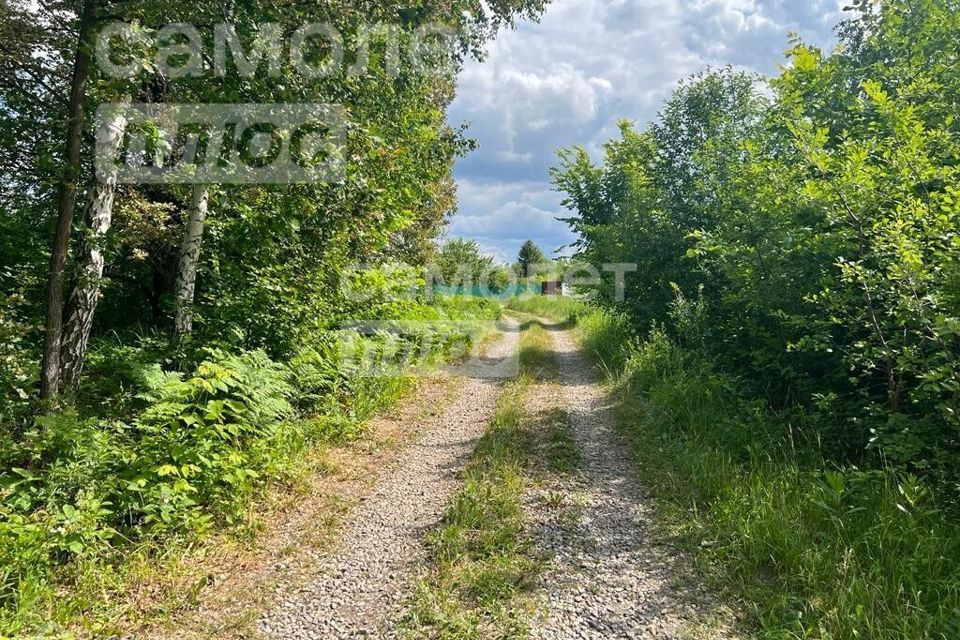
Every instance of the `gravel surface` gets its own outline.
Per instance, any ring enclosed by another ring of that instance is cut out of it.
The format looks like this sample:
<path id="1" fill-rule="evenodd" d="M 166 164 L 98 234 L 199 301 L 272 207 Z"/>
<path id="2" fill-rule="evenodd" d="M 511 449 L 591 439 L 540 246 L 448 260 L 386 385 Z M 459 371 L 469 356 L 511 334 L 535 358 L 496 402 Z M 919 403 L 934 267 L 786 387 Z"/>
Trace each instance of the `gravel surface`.
<path id="1" fill-rule="evenodd" d="M 410 593 L 415 567 L 427 560 L 425 535 L 437 526 L 450 498 L 459 487 L 459 474 L 466 465 L 494 410 L 501 386 L 500 380 L 483 376 L 481 369 L 488 365 L 493 371 L 516 358 L 518 336 L 517 325 L 511 322 L 504 332 L 504 338 L 490 347 L 483 364 L 474 363 L 470 378 L 464 382 L 461 397 L 425 431 L 424 436 L 404 452 L 392 467 L 384 471 L 371 495 L 349 517 L 348 523 L 338 535 L 339 544 L 331 555 L 318 559 L 316 581 L 296 592 L 277 593 L 278 606 L 259 621 L 258 626 L 263 635 L 289 640 L 357 638 L 394 638 L 393 624 L 400 616 Z"/>
<path id="2" fill-rule="evenodd" d="M 654 516 L 632 474 L 627 449 L 612 432 L 612 416 L 606 404 L 605 392 L 591 374 L 593 369 L 582 354 L 569 333 L 550 326 L 559 367 L 557 386 L 532 401 L 538 410 L 549 408 L 550 403 L 567 405 L 571 437 L 580 451 L 580 472 L 568 477 L 548 479 L 527 502 L 532 535 L 540 552 L 553 560 L 541 581 L 543 616 L 533 624 L 532 637 L 545 640 L 663 638 L 733 638 L 729 614 L 717 610 L 704 595 L 689 585 L 693 582 L 669 548 L 659 543 L 653 523 Z"/>

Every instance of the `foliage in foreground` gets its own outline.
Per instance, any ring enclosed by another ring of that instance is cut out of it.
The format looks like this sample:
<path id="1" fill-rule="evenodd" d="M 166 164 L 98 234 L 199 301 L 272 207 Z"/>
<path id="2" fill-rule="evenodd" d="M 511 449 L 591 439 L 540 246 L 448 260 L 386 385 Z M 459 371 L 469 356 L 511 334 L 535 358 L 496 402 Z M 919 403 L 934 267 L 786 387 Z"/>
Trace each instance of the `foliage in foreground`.
<path id="1" fill-rule="evenodd" d="M 742 381 L 749 395 L 781 408 L 802 406 L 825 443 L 824 454 L 839 463 L 878 468 L 885 461 L 934 481 L 942 501 L 960 501 L 960 173 L 960 128 L 957 120 L 960 71 L 954 60 L 960 13 L 956 0 L 884 0 L 855 2 L 851 19 L 840 26 L 840 47 L 831 54 L 796 41 L 788 53 L 790 62 L 765 92 L 751 76 L 728 69 L 705 73 L 679 86 L 656 121 L 642 131 L 624 123 L 621 138 L 608 143 L 603 163 L 596 165 L 583 148 L 564 151 L 553 177 L 576 216 L 569 221 L 580 236 L 581 257 L 594 264 L 623 263 L 639 265 L 627 278 L 626 300 L 616 301 L 609 279 L 602 298 L 611 306 L 629 314 L 638 334 L 657 324 L 688 348 L 700 350 Z M 693 334 L 669 310 L 677 293 L 706 320 Z"/>
<path id="2" fill-rule="evenodd" d="M 102 346 L 93 360 L 109 367 L 119 360 L 132 368 L 123 383 L 124 372 L 115 370 L 102 382 L 111 400 L 121 399 L 114 389 L 129 383 L 122 411 L 105 418 L 89 414 L 90 406 L 62 411 L 38 418 L 33 428 L 0 445 L 0 635 L 57 634 L 63 626 L 82 626 L 94 634 L 108 632 L 109 608 L 121 606 L 123 584 L 112 584 L 118 603 L 104 596 L 102 576 L 124 571 L 125 557 L 159 554 L 165 547 L 198 540 L 213 529 L 246 530 L 252 502 L 269 484 L 292 481 L 304 453 L 321 444 L 360 437 L 363 421 L 411 387 L 413 379 L 402 376 L 367 377 L 349 375 L 330 339 L 317 338 L 288 363 L 277 363 L 259 351 L 236 355 L 215 351 L 189 375 L 162 371 L 158 365 L 137 366 L 130 348 L 116 347 L 117 355 Z M 446 299 L 418 311 L 421 318 L 459 320 L 495 317 L 500 311 L 491 302 Z M 441 359 L 447 343 L 473 339 L 467 335 L 448 335 L 432 343 Z M 436 323 L 437 327 L 456 328 L 455 324 Z M 409 304 L 403 317 L 412 318 Z"/>
<path id="3" fill-rule="evenodd" d="M 928 483 L 890 468 L 871 470 L 834 464 L 822 451 L 830 445 L 820 441 L 803 412 L 774 412 L 764 403 L 751 400 L 742 381 L 720 372 L 713 362 L 657 330 L 641 342 L 625 316 L 595 309 L 579 315 L 577 331 L 582 346 L 609 375 L 622 433 L 632 443 L 642 481 L 652 489 L 664 522 L 684 540 L 716 587 L 744 603 L 759 637 L 780 640 L 800 638 L 900 640 L 957 638 L 960 626 L 960 527 L 940 509 Z M 564 319 L 568 310 L 560 304 L 550 316 Z"/>
<path id="4" fill-rule="evenodd" d="M 553 178 L 576 216 L 568 221 L 579 235 L 579 257 L 594 264 L 627 263 L 639 266 L 627 279 L 626 299 L 616 298 L 610 278 L 601 290 L 602 311 L 580 317 L 584 344 L 615 380 L 624 429 L 635 440 L 644 478 L 655 489 L 668 516 L 697 546 L 697 553 L 753 607 L 764 638 L 955 638 L 960 632 L 960 528 L 955 523 L 960 495 L 960 199 L 957 189 L 960 143 L 957 114 L 960 81 L 953 43 L 960 25 L 957 0 L 857 0 L 838 30 L 841 45 L 830 54 L 796 40 L 788 53 L 790 62 L 764 92 L 754 77 L 729 69 L 707 72 L 681 84 L 653 124 L 641 131 L 624 122 L 621 138 L 608 143 L 599 166 L 583 148 L 563 151 Z"/>

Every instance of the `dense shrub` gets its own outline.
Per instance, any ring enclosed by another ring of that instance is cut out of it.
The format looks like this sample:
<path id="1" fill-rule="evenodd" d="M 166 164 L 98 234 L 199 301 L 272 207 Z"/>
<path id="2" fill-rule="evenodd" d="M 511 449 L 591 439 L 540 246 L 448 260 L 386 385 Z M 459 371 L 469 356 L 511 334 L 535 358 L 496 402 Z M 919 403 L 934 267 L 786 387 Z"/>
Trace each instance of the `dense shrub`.
<path id="1" fill-rule="evenodd" d="M 287 399 L 293 392 L 286 369 L 268 360 L 261 352 L 236 356 L 216 354 L 190 377 L 153 369 L 146 375 L 143 411 L 132 421 L 85 419 L 70 411 L 38 417 L 35 427 L 6 452 L 16 463 L 0 474 L 3 548 L 14 552 L 0 560 L 6 579 L 0 601 L 8 602 L 16 593 L 18 582 L 73 557 L 109 557 L 109 547 L 166 533 L 202 533 L 216 520 L 235 522 L 242 516 L 265 464 L 263 452 L 258 452 L 256 444 L 272 438 L 292 411 Z"/>
<path id="2" fill-rule="evenodd" d="M 163 341 L 144 334 L 128 345 L 113 338 L 100 343 L 91 356 L 88 380 L 76 406 L 38 417 L 24 433 L 0 432 L 0 635 L 39 627 L 58 577 L 81 565 L 100 571 L 122 560 L 122 550 L 139 544 L 194 539 L 215 528 L 242 528 L 256 492 L 271 482 L 285 481 L 297 471 L 300 458 L 317 444 L 355 439 L 362 434 L 363 422 L 415 384 L 409 375 L 352 375 L 342 360 L 335 332 L 317 332 L 287 364 L 273 361 L 262 351 L 233 354 L 209 348 L 204 359 L 187 374 L 154 363 L 169 348 Z M 450 355 L 450 344 L 470 344 L 500 312 L 497 303 L 469 298 L 450 298 L 429 305 L 411 300 L 397 300 L 392 311 L 431 335 L 423 361 L 439 364 Z M 375 347 L 380 337 L 365 338 Z"/>
<path id="3" fill-rule="evenodd" d="M 820 428 L 802 411 L 776 411 L 749 396 L 749 386 L 657 328 L 643 341 L 632 340 L 624 317 L 595 309 L 579 316 L 577 331 L 583 345 L 610 376 L 621 433 L 632 443 L 639 473 L 656 498 L 664 523 L 684 540 L 718 588 L 747 603 L 750 620 L 761 638 L 867 638 L 878 639 L 955 638 L 960 628 L 960 528 L 940 506 L 930 483 L 889 466 L 872 470 L 834 464 L 828 455 L 834 443 L 820 439 Z"/>
<path id="4" fill-rule="evenodd" d="M 880 467 L 885 461 L 935 482 L 942 501 L 956 500 L 960 478 L 960 312 L 956 292 L 960 247 L 960 201 L 956 186 L 960 153 L 956 97 L 960 76 L 951 53 L 960 18 L 955 0 L 854 2 L 853 17 L 839 28 L 843 47 L 829 54 L 795 40 L 788 54 L 791 62 L 764 92 L 753 77 L 728 69 L 706 72 L 682 84 L 665 105 L 657 121 L 641 132 L 624 122 L 620 139 L 608 142 L 603 162 L 597 166 L 583 148 L 564 151 L 553 178 L 576 216 L 569 221 L 580 236 L 581 257 L 595 264 L 631 263 L 639 266 L 628 278 L 626 300 L 616 300 L 609 280 L 601 290 L 603 303 L 629 316 L 634 332 L 643 335 L 656 324 L 686 351 L 698 353 L 719 371 L 734 376 L 746 395 L 782 410 L 803 410 L 835 462 Z"/>
<path id="5" fill-rule="evenodd" d="M 0 425 L 14 423 L 27 407 L 27 401 L 34 390 L 34 379 L 37 367 L 29 350 L 25 348 L 25 337 L 29 330 L 27 323 L 16 314 L 23 301 L 18 295 L 6 296 L 0 293 Z"/>

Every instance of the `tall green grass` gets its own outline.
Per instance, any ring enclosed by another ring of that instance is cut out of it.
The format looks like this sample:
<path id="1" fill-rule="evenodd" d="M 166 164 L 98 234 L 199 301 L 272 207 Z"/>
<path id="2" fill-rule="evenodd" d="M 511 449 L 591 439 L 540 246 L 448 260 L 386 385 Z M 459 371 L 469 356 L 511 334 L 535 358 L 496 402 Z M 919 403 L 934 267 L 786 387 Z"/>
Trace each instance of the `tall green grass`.
<path id="1" fill-rule="evenodd" d="M 655 330 L 645 341 L 636 340 L 628 322 L 611 313 L 594 310 L 579 315 L 577 332 L 585 349 L 610 376 L 611 393 L 618 401 L 618 423 L 623 434 L 632 444 L 638 460 L 637 471 L 654 493 L 665 524 L 685 541 L 714 585 L 742 603 L 758 637 L 780 640 L 809 638 L 890 640 L 953 639 L 960 637 L 960 526 L 939 509 L 931 489 L 917 478 L 895 474 L 892 470 L 838 467 L 821 456 L 816 432 L 801 415 L 777 415 L 761 404 L 746 398 L 737 381 L 721 374 L 698 354 L 686 351 L 664 334 Z M 566 314 L 562 304 L 554 314 L 543 308 L 543 315 Z"/>

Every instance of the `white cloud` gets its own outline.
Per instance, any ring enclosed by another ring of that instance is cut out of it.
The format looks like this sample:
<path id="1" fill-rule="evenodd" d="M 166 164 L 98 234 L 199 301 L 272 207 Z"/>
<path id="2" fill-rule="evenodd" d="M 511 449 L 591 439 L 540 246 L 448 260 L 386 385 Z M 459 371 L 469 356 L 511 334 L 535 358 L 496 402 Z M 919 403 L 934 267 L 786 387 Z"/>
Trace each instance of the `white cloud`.
<path id="1" fill-rule="evenodd" d="M 509 263 L 515 261 L 518 248 L 527 239 L 535 238 L 546 253 L 551 254 L 569 242 L 569 233 L 566 225 L 556 219 L 558 204 L 555 193 L 530 191 L 517 194 L 513 197 L 508 197 L 502 205 L 481 215 L 466 215 L 455 217 L 448 232 L 451 237 L 465 237 L 477 240 L 484 249 L 502 261 Z M 467 190 L 477 187 L 467 182 Z"/>
<path id="2" fill-rule="evenodd" d="M 841 0 L 694 0 L 682 3 L 671 0 L 553 0 L 539 24 L 521 24 L 516 31 L 505 33 L 490 45 L 486 61 L 468 64 L 460 76 L 458 98 L 450 112 L 451 123 L 471 122 L 470 135 L 480 143 L 480 149 L 457 165 L 457 175 L 461 190 L 460 212 L 453 220 L 449 235 L 472 237 L 502 257 L 512 257 L 521 242 L 531 237 L 549 251 L 572 240 L 566 226 L 553 218 L 568 214 L 559 205 L 560 196 L 550 190 L 548 171 L 557 149 L 579 143 L 597 154 L 606 140 L 617 135 L 616 122 L 625 117 L 642 123 L 651 120 L 677 81 L 709 66 L 733 65 L 768 74 L 775 73 L 791 31 L 817 44 L 829 45 L 833 26 L 842 19 Z"/>

